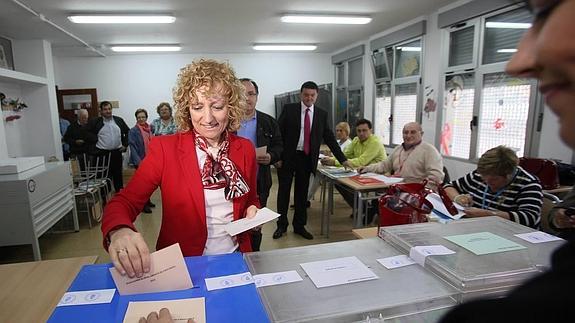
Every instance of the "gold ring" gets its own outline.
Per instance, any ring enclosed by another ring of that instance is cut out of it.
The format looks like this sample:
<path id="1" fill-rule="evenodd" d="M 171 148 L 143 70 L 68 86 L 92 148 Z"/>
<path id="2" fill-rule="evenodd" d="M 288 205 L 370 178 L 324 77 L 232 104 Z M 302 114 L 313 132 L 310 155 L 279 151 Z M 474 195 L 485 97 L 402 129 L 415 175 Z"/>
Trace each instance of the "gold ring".
<path id="1" fill-rule="evenodd" d="M 117 252 L 118 254 L 122 252 L 126 252 L 127 254 L 127 248 L 121 248 L 123 249 L 119 249 Z"/>

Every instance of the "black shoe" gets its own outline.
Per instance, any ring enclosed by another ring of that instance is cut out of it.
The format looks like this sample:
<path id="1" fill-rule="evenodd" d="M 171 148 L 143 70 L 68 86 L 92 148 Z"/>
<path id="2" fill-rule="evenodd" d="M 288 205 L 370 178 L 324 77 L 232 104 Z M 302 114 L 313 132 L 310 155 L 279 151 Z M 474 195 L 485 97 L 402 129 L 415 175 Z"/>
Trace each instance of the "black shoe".
<path id="1" fill-rule="evenodd" d="M 306 208 L 310 208 L 311 207 L 311 203 L 310 201 L 306 201 Z M 293 205 L 290 205 L 290 209 L 294 209 L 295 208 L 295 204 L 291 204 Z"/>
<path id="2" fill-rule="evenodd" d="M 145 213 L 149 214 L 153 212 L 152 211 L 151 208 L 148 205 L 144 206 L 144 207 L 142 212 Z"/>
<path id="3" fill-rule="evenodd" d="M 155 204 L 150 201 L 149 201 L 147 205 L 152 208 L 155 208 L 157 206 Z"/>
<path id="4" fill-rule="evenodd" d="M 294 233 L 295 233 L 299 235 L 308 240 L 313 240 L 313 235 L 310 233 L 304 228 L 300 228 L 296 229 L 294 227 Z"/>
<path id="5" fill-rule="evenodd" d="M 282 237 L 282 236 L 286 231 L 286 229 L 281 228 L 277 228 L 273 234 L 273 239 L 278 239 Z"/>

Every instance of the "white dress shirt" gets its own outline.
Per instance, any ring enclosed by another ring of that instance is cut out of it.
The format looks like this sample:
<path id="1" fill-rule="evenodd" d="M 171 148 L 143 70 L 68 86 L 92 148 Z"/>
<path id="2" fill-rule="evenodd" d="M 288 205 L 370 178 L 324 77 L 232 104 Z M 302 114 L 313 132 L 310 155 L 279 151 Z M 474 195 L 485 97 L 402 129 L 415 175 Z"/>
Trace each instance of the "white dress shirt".
<path id="1" fill-rule="evenodd" d="M 113 118 L 107 119 L 103 117 L 103 127 L 99 130 L 98 135 L 98 139 L 96 147 L 103 150 L 114 150 L 118 149 L 122 147 L 121 136 L 121 131 L 119 126 L 115 122 Z"/>

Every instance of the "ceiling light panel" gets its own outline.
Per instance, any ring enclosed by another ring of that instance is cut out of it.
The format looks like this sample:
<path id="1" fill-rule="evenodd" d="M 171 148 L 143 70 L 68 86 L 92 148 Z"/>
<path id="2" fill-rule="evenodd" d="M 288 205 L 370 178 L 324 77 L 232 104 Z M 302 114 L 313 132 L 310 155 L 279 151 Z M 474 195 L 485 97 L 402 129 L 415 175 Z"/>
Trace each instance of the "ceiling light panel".
<path id="1" fill-rule="evenodd" d="M 319 24 L 366 24 L 371 22 L 372 18 L 365 16 L 339 15 L 324 15 L 302 14 L 289 14 L 281 17 L 281 21 L 287 23 L 296 23 Z"/>
<path id="2" fill-rule="evenodd" d="M 256 44 L 252 46 L 254 50 L 263 51 L 312 51 L 318 48 L 316 45 L 308 44 Z"/>
<path id="3" fill-rule="evenodd" d="M 161 24 L 174 23 L 176 19 L 174 16 L 170 15 L 71 15 L 67 17 L 71 22 L 75 23 L 86 24 Z"/>
<path id="4" fill-rule="evenodd" d="M 181 50 L 181 46 L 177 45 L 110 45 L 110 49 L 115 52 L 175 52 Z"/>

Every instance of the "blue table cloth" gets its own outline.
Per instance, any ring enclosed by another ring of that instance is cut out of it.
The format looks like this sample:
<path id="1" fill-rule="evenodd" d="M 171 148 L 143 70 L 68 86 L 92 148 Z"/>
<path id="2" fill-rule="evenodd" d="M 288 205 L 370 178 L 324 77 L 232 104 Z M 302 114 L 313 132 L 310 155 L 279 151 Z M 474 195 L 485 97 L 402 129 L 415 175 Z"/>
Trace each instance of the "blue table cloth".
<path id="1" fill-rule="evenodd" d="M 233 253 L 224 255 L 193 257 L 186 257 L 185 259 L 194 287 L 188 290 L 120 296 L 117 291 L 111 303 L 103 304 L 56 307 L 48 322 L 122 322 L 129 302 L 136 301 L 168 300 L 190 298 L 205 297 L 206 318 L 208 323 L 217 322 L 245 322 L 256 323 L 269 321 L 254 284 L 217 290 L 207 291 L 204 279 L 248 272 L 249 270 L 240 253 Z M 108 269 L 113 264 L 85 265 L 78 274 L 68 291 L 79 291 L 116 288 Z"/>

